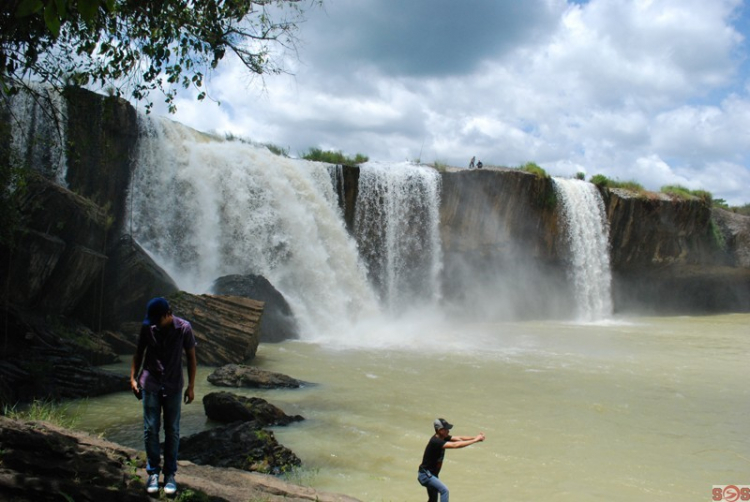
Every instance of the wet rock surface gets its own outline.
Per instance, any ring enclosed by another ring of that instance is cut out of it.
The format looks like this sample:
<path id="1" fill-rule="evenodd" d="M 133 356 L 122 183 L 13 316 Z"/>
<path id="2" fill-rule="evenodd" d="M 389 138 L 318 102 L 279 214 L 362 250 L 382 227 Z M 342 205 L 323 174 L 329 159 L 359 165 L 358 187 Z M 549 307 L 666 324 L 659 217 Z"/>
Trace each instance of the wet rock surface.
<path id="1" fill-rule="evenodd" d="M 213 385 L 225 387 L 236 387 L 269 389 L 286 388 L 298 388 L 310 384 L 279 373 L 272 372 L 249 366 L 234 364 L 228 364 L 217 369 L 206 378 Z"/>
<path id="2" fill-rule="evenodd" d="M 204 396 L 203 403 L 206 415 L 210 420 L 223 423 L 231 423 L 237 421 L 253 421 L 261 427 L 278 425 L 285 426 L 305 419 L 301 415 L 291 416 L 287 415 L 279 408 L 258 397 L 246 397 L 226 392 L 213 392 Z"/>

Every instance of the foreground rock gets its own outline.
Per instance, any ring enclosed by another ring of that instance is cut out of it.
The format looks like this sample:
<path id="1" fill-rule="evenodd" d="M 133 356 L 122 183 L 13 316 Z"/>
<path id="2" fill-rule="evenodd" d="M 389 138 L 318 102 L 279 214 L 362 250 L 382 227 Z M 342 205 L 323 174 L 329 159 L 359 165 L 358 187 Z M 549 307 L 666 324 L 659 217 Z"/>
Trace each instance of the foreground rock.
<path id="1" fill-rule="evenodd" d="M 211 465 L 217 467 L 231 467 L 247 471 L 278 475 L 288 472 L 301 465 L 301 460 L 289 449 L 278 443 L 271 431 L 261 429 L 256 422 L 234 422 L 234 423 L 205 431 L 180 439 L 179 457 L 201 465 Z"/>
<path id="2" fill-rule="evenodd" d="M 259 369 L 259 368 L 235 364 L 228 364 L 217 369 L 206 378 L 210 383 L 217 386 L 230 387 L 260 388 L 265 389 L 290 388 L 298 388 L 308 384 L 307 383 L 282 374 Z"/>
<path id="3" fill-rule="evenodd" d="M 154 501 L 145 493 L 145 455 L 141 452 L 83 433 L 67 430 L 43 422 L 23 422 L 0 417 L 0 449 L 3 453 L 0 468 L 0 500 L 11 500 L 15 502 L 40 502 L 65 500 L 86 501 Z M 246 502 L 250 500 L 263 500 L 269 502 L 358 502 L 355 498 L 323 492 L 290 484 L 271 476 L 232 469 L 196 465 L 190 462 L 180 461 L 178 476 L 180 492 L 191 490 L 214 502 Z"/>
<path id="4" fill-rule="evenodd" d="M 261 398 L 255 397 L 248 398 L 227 392 L 213 392 L 204 396 L 203 403 L 206 415 L 211 420 L 224 423 L 231 423 L 237 421 L 253 421 L 261 427 L 277 425 L 285 426 L 291 423 L 304 420 L 301 415 L 291 416 L 287 415 L 280 409 Z"/>
<path id="5" fill-rule="evenodd" d="M 84 327 L 58 320 L 53 324 L 38 316 L 11 308 L 5 309 L 0 306 L 0 316 L 3 320 L 5 330 L 4 343 L 0 344 L 0 406 L 32 401 L 34 399 L 72 399 L 102 395 L 128 389 L 128 378 L 96 368 L 91 363 L 114 362 L 118 357 L 101 344 L 101 340 Z M 85 340 L 85 348 L 74 342 L 80 338 Z"/>

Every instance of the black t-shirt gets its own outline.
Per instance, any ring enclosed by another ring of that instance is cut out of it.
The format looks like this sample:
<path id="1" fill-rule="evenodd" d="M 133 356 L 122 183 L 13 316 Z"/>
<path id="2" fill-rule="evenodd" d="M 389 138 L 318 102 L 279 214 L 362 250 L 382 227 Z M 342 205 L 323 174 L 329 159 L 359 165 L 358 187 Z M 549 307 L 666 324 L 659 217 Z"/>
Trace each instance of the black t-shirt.
<path id="1" fill-rule="evenodd" d="M 420 470 L 427 470 L 434 475 L 438 476 L 441 469 L 445 453 L 444 446 L 451 438 L 451 435 L 443 439 L 434 434 L 430 439 L 425 449 L 422 462 L 420 466 Z"/>

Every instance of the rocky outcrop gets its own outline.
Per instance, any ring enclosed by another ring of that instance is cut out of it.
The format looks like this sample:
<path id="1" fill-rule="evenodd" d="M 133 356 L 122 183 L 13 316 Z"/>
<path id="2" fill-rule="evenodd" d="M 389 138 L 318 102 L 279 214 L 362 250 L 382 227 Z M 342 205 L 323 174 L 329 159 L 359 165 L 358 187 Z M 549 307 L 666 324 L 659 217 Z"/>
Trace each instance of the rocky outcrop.
<path id="1" fill-rule="evenodd" d="M 257 330 L 263 311 L 263 303 L 258 301 L 236 296 L 196 295 L 181 292 L 168 297 L 173 313 L 190 321 L 198 344 L 196 352 L 199 364 L 211 366 L 245 362 L 254 359 L 259 343 L 259 337 Z"/>
<path id="2" fill-rule="evenodd" d="M 19 402 L 28 402 L 34 399 L 71 399 L 102 395 L 128 389 L 128 378 L 96 368 L 92 363 L 114 362 L 118 358 L 101 343 L 100 339 L 84 327 L 62 319 L 53 324 L 40 317 L 28 312 L 20 312 L 12 308 L 0 309 L 0 314 L 5 330 L 0 349 L 0 409 L 5 405 L 14 405 Z"/>
<path id="3" fill-rule="evenodd" d="M 111 219 L 109 242 L 113 242 L 122 232 L 126 217 L 127 188 L 129 184 L 133 167 L 131 158 L 135 151 L 139 131 L 136 111 L 126 100 L 114 97 L 104 97 L 80 88 L 70 87 L 65 90 L 67 106 L 67 155 L 68 165 L 66 181 L 70 190 L 90 200 L 98 206 L 107 208 Z"/>
<path id="4" fill-rule="evenodd" d="M 213 392 L 204 396 L 203 403 L 206 415 L 209 419 L 217 422 L 230 423 L 237 421 L 253 421 L 261 427 L 274 426 L 285 426 L 291 423 L 304 420 L 301 415 L 291 416 L 287 415 L 280 409 L 261 398 L 255 397 L 249 398 L 227 392 Z"/>
<path id="5" fill-rule="evenodd" d="M 68 430 L 44 422 L 26 422 L 0 417 L 0 450 L 3 454 L 0 469 L 0 499 L 18 502 L 41 502 L 67 500 L 98 502 L 104 500 L 124 502 L 155 500 L 145 493 L 145 453 L 86 434 Z M 210 500 L 214 502 L 246 502 L 250 500 L 262 500 L 270 502 L 358 502 L 352 498 L 294 485 L 272 476 L 233 469 L 197 465 L 180 459 L 178 472 L 179 494 L 193 491 L 195 500 Z"/>
<path id="6" fill-rule="evenodd" d="M 287 472 L 301 465 L 301 461 L 293 452 L 277 442 L 272 431 L 261 429 L 253 422 L 235 422 L 228 425 L 217 427 L 180 439 L 179 457 L 200 465 L 211 465 L 217 467 L 230 467 L 246 471 L 278 475 Z"/>
<path id="7" fill-rule="evenodd" d="M 103 268 L 107 259 L 104 253 L 108 220 L 106 212 L 86 199 L 39 176 L 31 176 L 26 195 L 19 201 L 24 223 L 23 231 L 18 233 L 19 243 L 13 248 L 0 249 L 0 259 L 7 287 L 3 289 L 3 300 L 23 308 L 34 308 L 51 315 L 68 314 L 72 311 Z"/>
<path id="8" fill-rule="evenodd" d="M 118 239 L 110 251 L 103 275 L 99 280 L 93 282 L 79 303 L 74 314 L 84 322 L 98 330 L 120 330 L 137 334 L 137 329 L 125 324 L 135 322 L 143 318 L 147 300 L 159 296 L 168 296 L 178 292 L 179 288 L 168 274 L 159 266 L 154 261 L 130 235 L 124 235 Z"/>
<path id="9" fill-rule="evenodd" d="M 245 275 L 234 275 L 222 277 L 216 280 L 213 285 L 213 293 L 220 295 L 240 296 L 264 302 L 263 315 L 260 322 L 260 338 L 262 342 L 274 343 L 286 340 L 299 338 L 299 330 L 297 322 L 290 306 L 284 297 L 265 277 L 251 274 Z"/>
<path id="10" fill-rule="evenodd" d="M 213 385 L 225 387 L 238 387 L 267 389 L 290 388 L 298 388 L 308 384 L 285 375 L 260 369 L 255 367 L 233 364 L 228 364 L 217 369 L 206 378 Z"/>

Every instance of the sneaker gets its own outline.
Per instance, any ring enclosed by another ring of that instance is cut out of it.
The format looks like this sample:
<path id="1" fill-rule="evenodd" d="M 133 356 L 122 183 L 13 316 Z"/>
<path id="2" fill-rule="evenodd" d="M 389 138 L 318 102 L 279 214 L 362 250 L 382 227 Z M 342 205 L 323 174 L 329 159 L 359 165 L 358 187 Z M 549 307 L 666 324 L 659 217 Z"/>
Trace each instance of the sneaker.
<path id="1" fill-rule="evenodd" d="M 177 492 L 177 487 L 173 473 L 165 476 L 164 494 L 169 495 L 173 495 Z"/>
<path id="2" fill-rule="evenodd" d="M 148 478 L 146 490 L 148 494 L 155 494 L 159 492 L 159 474 L 151 474 Z"/>

